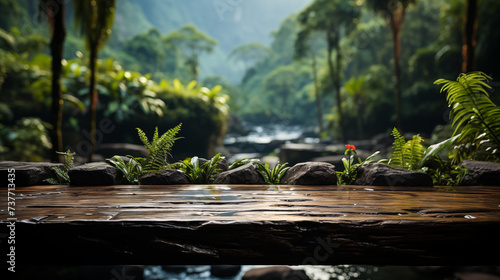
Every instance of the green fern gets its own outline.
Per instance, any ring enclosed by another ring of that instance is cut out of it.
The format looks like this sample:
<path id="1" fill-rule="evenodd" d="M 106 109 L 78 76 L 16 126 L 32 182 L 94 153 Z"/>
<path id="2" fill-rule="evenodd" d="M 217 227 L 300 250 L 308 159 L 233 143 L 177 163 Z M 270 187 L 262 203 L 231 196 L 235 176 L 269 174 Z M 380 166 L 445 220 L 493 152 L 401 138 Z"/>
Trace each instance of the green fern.
<path id="1" fill-rule="evenodd" d="M 55 184 L 53 185 L 61 184 L 65 184 L 69 185 L 70 183 L 70 178 L 68 174 L 69 169 L 71 169 L 74 165 L 74 157 L 75 153 L 68 149 L 66 152 L 55 152 L 59 154 L 64 155 L 64 163 L 62 167 L 55 167 L 51 169 L 54 171 L 55 175 L 54 177 L 45 179 L 44 181 L 50 184 Z"/>
<path id="2" fill-rule="evenodd" d="M 405 144 L 405 140 L 403 136 L 400 133 L 397 128 L 394 128 L 391 134 L 394 138 L 394 141 L 392 146 L 393 150 L 393 154 L 391 159 L 389 161 L 389 165 L 397 167 L 401 167 L 405 166 L 405 159 L 403 151 L 404 149 Z"/>
<path id="3" fill-rule="evenodd" d="M 407 169 L 412 170 L 416 170 L 420 167 L 420 163 L 425 154 L 426 149 L 425 148 L 421 143 L 424 139 L 418 135 L 414 135 L 411 140 L 408 141 L 405 145 L 405 153 L 404 151 L 405 157 L 405 164 L 407 165 Z"/>
<path id="4" fill-rule="evenodd" d="M 148 152 L 147 158 L 135 158 L 129 155 L 130 160 L 126 163 L 120 156 L 115 156 L 107 160 L 123 173 L 124 176 L 130 184 L 135 184 L 139 183 L 139 178 L 144 175 L 149 173 L 156 172 L 162 169 L 168 168 L 168 156 L 171 156 L 170 152 L 173 145 L 176 140 L 181 139 L 175 137 L 180 130 L 182 123 L 171 129 L 170 129 L 161 136 L 159 136 L 158 127 L 156 127 L 151 141 L 150 142 L 144 131 L 137 127 L 138 135 Z"/>
<path id="5" fill-rule="evenodd" d="M 393 154 L 388 164 L 394 167 L 402 168 L 410 170 L 418 170 L 420 167 L 426 151 L 425 147 L 420 143 L 424 140 L 418 135 L 414 135 L 410 141 L 406 141 L 399 131 L 395 127 L 391 134 L 395 139 L 393 145 Z"/>
<path id="6" fill-rule="evenodd" d="M 145 133 L 139 128 L 137 128 L 138 134 L 140 139 L 148 151 L 148 155 L 145 159 L 145 165 L 143 169 L 146 173 L 155 172 L 159 170 L 164 169 L 168 164 L 167 157 L 171 156 L 170 152 L 173 145 L 176 140 L 181 139 L 175 137 L 180 130 L 182 124 L 180 124 L 175 127 L 170 129 L 166 132 L 160 137 L 158 131 L 158 127 L 156 127 L 154 134 L 150 143 Z"/>
<path id="7" fill-rule="evenodd" d="M 447 101 L 451 111 L 450 115 L 452 122 L 452 126 L 455 128 L 454 135 L 460 135 L 457 141 L 458 145 L 456 151 L 452 153 L 453 163 L 457 163 L 467 158 L 493 160 L 500 160 L 500 108 L 490 100 L 488 91 L 492 87 L 488 84 L 492 78 L 482 72 L 472 72 L 466 74 L 464 73 L 460 74 L 456 81 L 452 81 L 441 79 L 435 81 L 434 83 L 439 85 L 443 84 L 441 92 L 447 92 Z"/>

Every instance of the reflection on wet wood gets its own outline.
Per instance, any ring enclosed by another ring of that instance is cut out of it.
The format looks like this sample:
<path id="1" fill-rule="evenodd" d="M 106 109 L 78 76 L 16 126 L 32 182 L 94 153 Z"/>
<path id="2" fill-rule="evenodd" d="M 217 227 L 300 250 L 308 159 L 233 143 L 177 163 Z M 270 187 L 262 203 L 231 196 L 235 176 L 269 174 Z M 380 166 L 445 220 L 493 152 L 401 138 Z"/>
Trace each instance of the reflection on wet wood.
<path id="1" fill-rule="evenodd" d="M 37 186 L 16 189 L 16 236 L 21 252 L 17 254 L 20 261 L 92 264 L 127 263 L 153 264 L 180 263 L 302 264 L 325 264 L 346 263 L 369 264 L 482 264 L 499 262 L 489 256 L 500 251 L 500 187 L 425 188 L 345 186 L 229 186 L 189 185 L 185 186 L 119 186 L 97 187 Z M 3 206 L 0 213 L 2 224 L 7 222 L 6 191 L 0 195 Z"/>

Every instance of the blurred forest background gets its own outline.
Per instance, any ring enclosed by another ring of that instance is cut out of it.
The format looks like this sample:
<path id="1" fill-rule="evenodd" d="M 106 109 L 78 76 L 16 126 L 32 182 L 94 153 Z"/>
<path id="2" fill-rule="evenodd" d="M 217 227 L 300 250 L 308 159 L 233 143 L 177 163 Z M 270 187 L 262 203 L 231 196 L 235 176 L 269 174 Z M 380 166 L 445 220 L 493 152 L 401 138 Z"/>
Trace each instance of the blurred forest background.
<path id="1" fill-rule="evenodd" d="M 149 134 L 158 126 L 162 132 L 182 122 L 181 138 L 174 147 L 174 157 L 212 156 L 219 151 L 226 133 L 245 133 L 239 123 L 311 127 L 318 138 L 339 141 L 370 138 L 380 133 L 388 133 L 395 125 L 404 131 L 430 136 L 441 125 L 448 124 L 448 112 L 445 97 L 433 83 L 438 77 L 453 80 L 462 72 L 480 70 L 493 77 L 495 88 L 500 74 L 500 2 L 493 0 L 389 0 L 251 0 L 198 0 L 186 1 L 164 0 L 89 0 L 0 0 L 0 122 L 0 160 L 56 160 L 54 151 L 64 151 L 70 148 L 81 156 L 91 156 L 99 145 L 106 143 L 141 143 L 134 128 L 139 127 Z M 499 104 L 498 94 L 492 94 L 493 101 Z"/>

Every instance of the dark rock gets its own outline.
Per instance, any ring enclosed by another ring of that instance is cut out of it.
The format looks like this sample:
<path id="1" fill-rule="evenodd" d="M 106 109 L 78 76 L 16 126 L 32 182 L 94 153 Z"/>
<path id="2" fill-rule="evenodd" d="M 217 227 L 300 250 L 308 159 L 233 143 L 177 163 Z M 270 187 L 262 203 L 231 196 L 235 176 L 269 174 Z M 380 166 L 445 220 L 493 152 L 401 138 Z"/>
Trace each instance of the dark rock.
<path id="1" fill-rule="evenodd" d="M 477 185 L 490 186 L 500 186 L 500 163 L 479 161 L 464 160 L 461 165 L 466 166 L 469 170 L 462 182 L 462 185 L 467 186 Z"/>
<path id="2" fill-rule="evenodd" d="M 0 163 L 0 174 L 1 178 L 8 178 L 9 170 L 14 168 L 15 172 L 10 174 L 15 174 L 15 178 L 14 183 L 16 187 L 28 186 L 35 185 L 45 185 L 49 183 L 43 181 L 54 176 L 52 168 L 57 167 L 61 167 L 64 165 L 56 163 L 36 162 L 25 162 L 5 161 Z M 1 184 L 6 187 L 7 187 L 7 184 Z"/>
<path id="3" fill-rule="evenodd" d="M 152 173 L 142 176 L 139 180 L 141 185 L 170 185 L 185 184 L 189 184 L 189 182 L 183 171 L 179 170 L 169 169 L 165 169 L 158 172 Z"/>
<path id="4" fill-rule="evenodd" d="M 260 174 L 256 171 L 254 166 L 250 163 L 244 165 L 234 169 L 222 172 L 217 176 L 214 182 L 216 184 L 266 184 L 266 183 Z"/>
<path id="5" fill-rule="evenodd" d="M 335 166 L 329 163 L 321 162 L 305 162 L 303 163 L 299 163 L 290 168 L 280 182 L 283 184 L 298 185 L 337 185 L 337 178 L 335 170 Z"/>
<path id="6" fill-rule="evenodd" d="M 90 163 L 74 167 L 69 170 L 68 174 L 70 178 L 71 185 L 80 186 L 104 186 L 111 185 L 120 184 L 124 183 L 123 174 L 118 169 L 111 165 L 104 162 L 98 162 L 94 163 Z"/>
<path id="7" fill-rule="evenodd" d="M 228 167 L 228 165 L 227 161 L 225 157 L 222 157 L 222 158 L 217 167 L 223 171 L 227 171 Z M 210 160 L 203 158 L 199 158 L 199 164 L 200 166 L 204 164 Z"/>
<path id="8" fill-rule="evenodd" d="M 310 279 L 303 270 L 294 270 L 289 267 L 283 266 L 271 266 L 273 267 L 268 267 L 252 269 L 246 272 L 242 278 L 242 280 L 287 280 L 285 279 L 294 280 L 306 280 Z"/>
<path id="9" fill-rule="evenodd" d="M 241 267 L 240 265 L 212 265 L 210 270 L 211 272 L 211 276 L 224 278 L 225 277 L 233 277 L 239 274 Z"/>
<path id="10" fill-rule="evenodd" d="M 354 181 L 354 185 L 384 186 L 433 186 L 432 178 L 427 173 L 412 171 L 404 169 L 392 167 L 388 165 L 377 163 L 372 163 L 367 165 L 366 165 L 359 168 L 356 180 Z"/>

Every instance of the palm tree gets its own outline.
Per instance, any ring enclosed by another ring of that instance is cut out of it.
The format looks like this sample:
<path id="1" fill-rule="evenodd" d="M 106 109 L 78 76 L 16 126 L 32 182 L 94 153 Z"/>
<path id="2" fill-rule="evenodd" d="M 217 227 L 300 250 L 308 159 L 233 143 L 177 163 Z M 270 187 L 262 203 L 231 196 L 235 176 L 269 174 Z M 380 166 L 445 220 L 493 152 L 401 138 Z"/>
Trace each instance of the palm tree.
<path id="1" fill-rule="evenodd" d="M 271 50 L 267 47 L 259 43 L 254 42 L 238 46 L 231 51 L 228 56 L 228 59 L 232 59 L 243 62 L 245 66 L 245 71 L 248 71 L 252 67 L 253 67 L 258 63 L 264 60 L 270 54 Z"/>
<path id="2" fill-rule="evenodd" d="M 214 47 L 217 45 L 217 41 L 199 30 L 193 25 L 188 24 L 183 26 L 178 30 L 173 31 L 168 34 L 164 39 L 165 44 L 172 44 L 181 48 L 188 56 L 186 63 L 190 71 L 193 76 L 193 80 L 197 80 L 199 71 L 199 55 L 203 52 L 212 52 Z"/>
<path id="3" fill-rule="evenodd" d="M 58 163 L 60 155 L 56 151 L 62 151 L 63 147 L 62 138 L 62 107 L 63 101 L 62 97 L 61 84 L 62 62 L 63 56 L 63 46 L 66 35 L 65 18 L 65 2 L 63 1 L 58 2 L 46 0 L 40 0 L 39 5 L 39 13 L 47 15 L 51 37 L 50 46 L 50 50 L 52 57 L 52 61 L 51 65 L 52 71 L 51 96 L 52 97 L 51 114 L 52 127 L 51 132 L 52 149 L 51 156 L 51 160 Z"/>
<path id="4" fill-rule="evenodd" d="M 97 118 L 96 114 L 98 95 L 96 88 L 96 68 L 98 53 L 104 41 L 108 39 L 111 33 L 111 29 L 114 19 L 114 14 L 115 0 L 73 0 L 73 4 L 75 8 L 75 20 L 76 26 L 79 26 L 81 34 L 85 36 L 86 46 L 90 53 L 90 69 L 91 73 L 90 78 L 89 92 L 90 104 L 90 149 L 88 161 L 91 162 L 95 150 L 96 134 L 97 129 L 96 126 Z"/>
<path id="5" fill-rule="evenodd" d="M 343 116 L 341 90 L 341 68 L 342 70 L 340 46 L 339 44 L 342 31 L 349 31 L 354 25 L 355 19 L 359 17 L 360 13 L 359 8 L 354 5 L 353 1 L 331 0 L 316 0 L 303 10 L 299 16 L 299 21 L 305 29 L 324 31 L 326 35 L 327 45 L 327 62 L 330 76 L 332 80 L 337 93 L 336 98 L 338 109 L 338 116 L 339 124 L 343 141 L 346 142 L 345 127 L 343 121 Z M 334 49 L 336 54 L 335 61 L 336 63 L 334 67 L 332 56 Z"/>
<path id="6" fill-rule="evenodd" d="M 385 18 L 388 20 L 393 37 L 394 53 L 394 62 L 396 81 L 395 89 L 396 111 L 396 126 L 401 130 L 401 69 L 400 65 L 401 43 L 401 32 L 405 16 L 406 10 L 410 4 L 415 2 L 415 0 L 367 0 L 367 3 L 370 8 L 377 12 L 381 12 L 388 16 Z"/>

